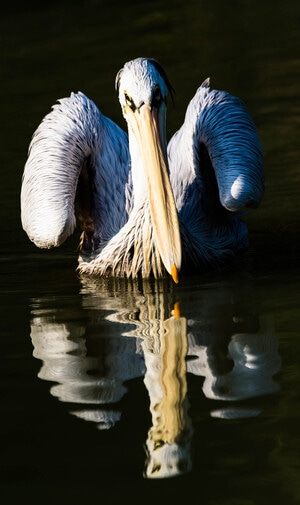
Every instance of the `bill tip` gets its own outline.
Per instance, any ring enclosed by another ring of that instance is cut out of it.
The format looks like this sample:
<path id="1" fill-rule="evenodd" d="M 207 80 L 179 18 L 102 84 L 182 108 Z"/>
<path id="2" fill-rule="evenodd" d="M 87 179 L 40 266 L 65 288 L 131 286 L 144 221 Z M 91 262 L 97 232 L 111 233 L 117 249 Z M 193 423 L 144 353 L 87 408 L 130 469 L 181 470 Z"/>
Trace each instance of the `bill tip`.
<path id="1" fill-rule="evenodd" d="M 172 278 L 175 283 L 178 283 L 179 281 L 178 273 L 179 273 L 177 268 L 175 264 L 172 264 L 171 267 L 171 274 Z"/>
<path id="2" fill-rule="evenodd" d="M 173 315 L 175 318 L 179 318 L 181 317 L 180 304 L 179 302 L 175 302 L 174 304 Z"/>

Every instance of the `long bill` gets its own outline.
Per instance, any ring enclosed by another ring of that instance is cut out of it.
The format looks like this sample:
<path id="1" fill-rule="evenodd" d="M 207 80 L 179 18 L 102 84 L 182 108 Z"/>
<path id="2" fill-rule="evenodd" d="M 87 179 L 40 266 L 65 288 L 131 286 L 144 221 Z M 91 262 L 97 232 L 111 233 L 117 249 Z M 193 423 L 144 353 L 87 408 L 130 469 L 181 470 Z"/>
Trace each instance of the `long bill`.
<path id="1" fill-rule="evenodd" d="M 162 129 L 163 125 L 159 125 L 158 112 L 156 108 L 150 109 L 149 105 L 143 104 L 135 113 L 135 131 L 143 160 L 146 173 L 150 211 L 154 233 L 154 239 L 163 263 L 166 269 L 171 275 L 174 281 L 178 283 L 178 275 L 181 265 L 181 243 L 178 216 L 173 193 L 170 182 L 167 165 L 165 141 Z"/>

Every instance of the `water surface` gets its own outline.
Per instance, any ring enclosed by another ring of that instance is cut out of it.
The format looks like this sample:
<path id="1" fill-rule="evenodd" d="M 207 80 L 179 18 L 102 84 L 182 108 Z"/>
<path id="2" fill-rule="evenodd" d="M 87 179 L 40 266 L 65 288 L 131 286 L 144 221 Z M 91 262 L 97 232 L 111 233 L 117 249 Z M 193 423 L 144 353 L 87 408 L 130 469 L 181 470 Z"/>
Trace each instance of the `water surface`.
<path id="1" fill-rule="evenodd" d="M 3 2 L 1 22 L 2 169 L 1 240 L 0 270 L 1 280 L 1 456 L 1 492 L 5 503 L 19 503 L 25 497 L 33 503 L 79 503 L 84 500 L 150 502 L 168 498 L 168 504 L 195 499 L 202 504 L 295 504 L 300 502 L 299 477 L 299 297 L 299 111 L 299 32 L 300 8 L 297 1 L 212 1 L 136 2 L 102 1 L 24 2 Z M 251 247 L 243 260 L 227 269 L 181 280 L 177 287 L 167 282 L 85 281 L 76 276 L 78 232 L 57 251 L 38 251 L 28 240 L 20 226 L 19 195 L 22 172 L 31 135 L 56 99 L 81 89 L 108 115 L 125 128 L 114 89 L 114 77 L 125 61 L 141 55 L 154 56 L 163 64 L 176 91 L 175 106 L 168 111 L 168 129 L 170 136 L 182 122 L 187 103 L 201 82 L 210 75 L 212 86 L 238 95 L 245 101 L 257 125 L 265 154 L 266 192 L 262 206 L 247 217 Z"/>

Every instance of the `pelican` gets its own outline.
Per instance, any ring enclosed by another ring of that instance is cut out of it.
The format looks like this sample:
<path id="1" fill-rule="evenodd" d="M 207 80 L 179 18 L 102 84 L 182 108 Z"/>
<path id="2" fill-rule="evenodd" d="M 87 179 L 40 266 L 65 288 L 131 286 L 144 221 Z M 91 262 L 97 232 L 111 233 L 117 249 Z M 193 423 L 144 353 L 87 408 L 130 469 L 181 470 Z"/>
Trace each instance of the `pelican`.
<path id="1" fill-rule="evenodd" d="M 59 100 L 44 118 L 32 137 L 22 179 L 21 198 L 21 223 L 29 238 L 40 248 L 49 248 L 61 245 L 73 232 L 78 220 L 82 229 L 79 247 L 79 273 L 86 275 L 133 277 L 164 277 L 167 271 L 177 283 L 180 274 L 197 272 L 223 263 L 248 247 L 248 229 L 242 218 L 246 207 L 257 207 L 263 197 L 264 183 L 263 154 L 255 124 L 242 101 L 226 92 L 211 89 L 209 78 L 204 81 L 188 105 L 183 124 L 167 144 L 166 135 L 166 110 L 168 93 L 173 99 L 173 89 L 162 66 L 153 58 L 138 58 L 126 63 L 116 76 L 116 87 L 123 115 L 128 125 L 128 134 L 102 113 L 90 99 L 79 91 Z"/>

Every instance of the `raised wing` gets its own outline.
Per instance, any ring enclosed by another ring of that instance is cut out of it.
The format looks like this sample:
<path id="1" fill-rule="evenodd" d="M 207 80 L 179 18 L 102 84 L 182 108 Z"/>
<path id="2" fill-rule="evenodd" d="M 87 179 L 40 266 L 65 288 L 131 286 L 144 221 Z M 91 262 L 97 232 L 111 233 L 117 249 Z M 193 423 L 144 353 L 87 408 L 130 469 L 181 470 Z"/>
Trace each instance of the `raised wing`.
<path id="1" fill-rule="evenodd" d="M 75 210 L 75 201 L 79 202 L 79 218 L 84 232 L 81 247 L 87 250 L 98 246 L 101 241 L 106 241 L 118 231 L 125 221 L 130 198 L 130 190 L 128 185 L 129 157 L 127 134 L 109 119 L 102 115 L 94 103 L 81 93 L 73 94 L 69 97 L 60 100 L 43 120 L 34 134 L 30 145 L 28 158 L 23 174 L 21 194 L 21 214 L 22 224 L 30 239 L 39 247 L 48 248 L 62 244 L 68 236 L 72 234 L 76 225 Z"/>
<path id="2" fill-rule="evenodd" d="M 264 175 L 262 150 L 255 125 L 249 113 L 241 100 L 223 91 L 210 90 L 208 78 L 199 88 L 187 108 L 184 124 L 170 141 L 168 148 L 172 184 L 179 211 L 185 205 L 189 186 L 197 181 L 197 189 L 200 202 L 205 213 L 205 206 L 211 209 L 212 201 L 217 199 L 222 206 L 231 211 L 237 211 L 245 207 L 255 207 L 260 203 L 264 190 Z"/>

